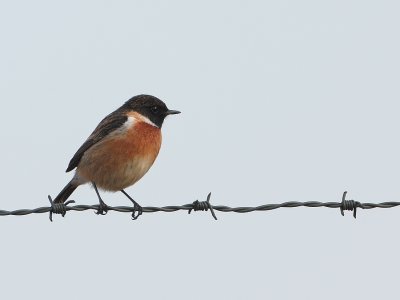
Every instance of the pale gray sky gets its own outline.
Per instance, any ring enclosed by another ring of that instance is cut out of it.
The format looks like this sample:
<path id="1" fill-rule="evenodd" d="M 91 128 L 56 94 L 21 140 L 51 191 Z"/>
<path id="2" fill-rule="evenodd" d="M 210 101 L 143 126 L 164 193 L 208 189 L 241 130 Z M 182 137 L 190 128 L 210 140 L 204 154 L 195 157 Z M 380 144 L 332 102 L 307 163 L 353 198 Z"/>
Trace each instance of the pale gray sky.
<path id="1" fill-rule="evenodd" d="M 145 177 L 127 191 L 143 206 L 181 205 L 205 198 L 209 191 L 213 192 L 212 203 L 231 206 L 251 206 L 288 201 L 339 201 L 343 190 L 349 190 L 349 197 L 364 202 L 399 201 L 399 117 L 400 79 L 399 4 L 395 1 L 346 1 L 141 1 L 0 1 L 0 67 L 2 193 L 0 209 L 31 208 L 48 205 L 47 194 L 56 195 L 73 175 L 64 173 L 71 157 L 101 119 L 133 95 L 148 93 L 163 99 L 170 108 L 181 110 L 182 114 L 167 119 L 163 128 L 163 145 L 156 164 Z M 349 212 L 343 218 L 337 209 L 299 208 L 244 214 L 218 213 L 219 221 L 214 221 L 208 213 L 196 213 L 188 216 L 185 212 L 146 214 L 134 223 L 128 214 L 110 213 L 104 217 L 91 212 L 71 213 L 50 223 L 46 215 L 0 218 L 2 237 L 0 279 L 3 299 L 137 298 L 142 299 L 300 299 L 397 299 L 400 208 L 360 211 L 356 221 Z M 82 204 L 94 204 L 97 200 L 94 190 L 87 186 L 78 189 L 71 198 Z M 102 196 L 109 205 L 129 205 L 124 195 L 107 193 Z"/>

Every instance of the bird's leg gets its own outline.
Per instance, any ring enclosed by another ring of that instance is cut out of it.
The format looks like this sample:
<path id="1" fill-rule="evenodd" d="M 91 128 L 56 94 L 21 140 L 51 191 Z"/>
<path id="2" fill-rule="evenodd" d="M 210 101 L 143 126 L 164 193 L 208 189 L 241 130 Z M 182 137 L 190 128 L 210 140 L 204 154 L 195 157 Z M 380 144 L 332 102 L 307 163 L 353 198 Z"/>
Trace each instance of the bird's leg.
<path id="1" fill-rule="evenodd" d="M 96 213 L 97 214 L 103 215 L 107 214 L 108 210 L 108 206 L 105 203 L 100 196 L 99 192 L 95 183 L 96 182 L 92 182 L 94 188 L 98 197 L 99 201 L 99 207 Z"/>
<path id="2" fill-rule="evenodd" d="M 132 219 L 135 220 L 143 213 L 143 208 L 133 199 L 123 190 L 120 191 L 133 203 L 133 206 Z"/>

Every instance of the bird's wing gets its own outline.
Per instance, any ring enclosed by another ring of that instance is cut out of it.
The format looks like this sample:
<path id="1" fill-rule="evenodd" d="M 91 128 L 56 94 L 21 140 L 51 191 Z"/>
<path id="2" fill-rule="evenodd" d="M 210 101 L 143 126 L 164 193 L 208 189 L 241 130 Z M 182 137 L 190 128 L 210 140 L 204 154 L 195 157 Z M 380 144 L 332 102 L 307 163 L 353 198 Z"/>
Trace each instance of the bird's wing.
<path id="1" fill-rule="evenodd" d="M 86 150 L 87 150 L 92 146 L 100 141 L 109 134 L 115 130 L 119 128 L 126 122 L 128 117 L 120 112 L 115 111 L 104 118 L 99 124 L 88 138 L 77 151 L 71 160 L 66 171 L 67 173 L 77 167 L 80 161 Z"/>

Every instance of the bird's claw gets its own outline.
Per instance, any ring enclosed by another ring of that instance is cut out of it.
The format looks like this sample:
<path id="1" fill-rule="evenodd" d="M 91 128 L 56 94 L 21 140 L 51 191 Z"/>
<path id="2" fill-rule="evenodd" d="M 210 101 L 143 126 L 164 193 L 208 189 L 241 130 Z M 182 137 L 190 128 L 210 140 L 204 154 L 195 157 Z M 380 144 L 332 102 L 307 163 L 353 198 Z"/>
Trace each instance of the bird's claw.
<path id="1" fill-rule="evenodd" d="M 100 202 L 99 203 L 98 208 L 96 212 L 94 212 L 98 215 L 106 215 L 108 211 L 108 206 L 102 201 Z"/>
<path id="2" fill-rule="evenodd" d="M 133 220 L 139 219 L 138 218 L 141 214 L 142 216 L 143 210 L 142 206 L 141 206 L 136 203 L 135 203 L 133 207 L 132 217 L 132 221 Z"/>

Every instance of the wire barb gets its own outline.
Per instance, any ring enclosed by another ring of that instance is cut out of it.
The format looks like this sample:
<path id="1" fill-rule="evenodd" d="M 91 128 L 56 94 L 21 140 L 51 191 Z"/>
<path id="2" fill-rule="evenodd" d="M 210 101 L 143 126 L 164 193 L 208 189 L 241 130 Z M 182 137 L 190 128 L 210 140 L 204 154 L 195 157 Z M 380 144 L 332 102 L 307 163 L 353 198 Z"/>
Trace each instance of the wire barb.
<path id="1" fill-rule="evenodd" d="M 189 209 L 188 214 L 190 214 L 192 210 L 197 211 L 201 210 L 202 211 L 208 211 L 209 208 L 214 219 L 217 220 L 217 218 L 214 211 L 213 206 L 210 204 L 211 192 L 210 192 L 207 197 L 207 200 L 205 201 L 201 201 L 197 200 L 192 203 L 192 208 Z"/>
<path id="2" fill-rule="evenodd" d="M 49 194 L 48 197 L 50 203 L 51 207 L 51 208 L 49 212 L 49 218 L 51 222 L 53 222 L 52 218 L 53 214 L 61 214 L 63 218 L 64 217 L 66 213 L 67 209 L 67 205 L 76 202 L 73 200 L 69 200 L 64 203 L 54 203 L 54 202 Z"/>
<path id="3" fill-rule="evenodd" d="M 357 207 L 361 207 L 362 209 L 362 206 L 360 202 L 352 200 L 346 200 L 347 191 L 344 191 L 343 195 L 342 196 L 342 200 L 341 204 L 340 209 L 342 216 L 344 216 L 344 211 L 346 210 L 353 211 L 353 216 L 356 220 Z"/>

